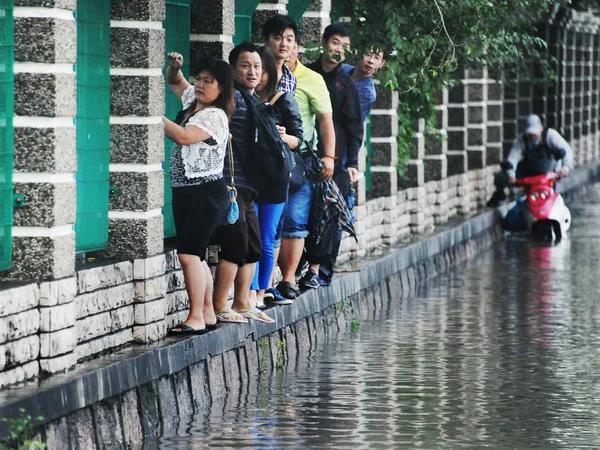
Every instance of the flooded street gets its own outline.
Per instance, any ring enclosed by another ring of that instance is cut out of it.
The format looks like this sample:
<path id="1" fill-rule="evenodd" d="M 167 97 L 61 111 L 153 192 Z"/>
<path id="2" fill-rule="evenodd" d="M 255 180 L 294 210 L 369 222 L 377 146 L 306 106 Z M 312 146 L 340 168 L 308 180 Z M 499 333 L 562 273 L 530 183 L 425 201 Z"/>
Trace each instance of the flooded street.
<path id="1" fill-rule="evenodd" d="M 570 206 L 574 222 L 567 238 L 555 245 L 535 243 L 523 236 L 512 236 L 491 250 L 420 286 L 416 295 L 395 301 L 383 320 L 362 323 L 352 331 L 320 344 L 307 358 L 305 354 L 284 371 L 262 376 L 246 392 L 234 393 L 214 404 L 208 415 L 183 418 L 178 428 L 147 445 L 164 449 L 212 448 L 300 449 L 311 448 L 350 449 L 431 448 L 600 448 L 600 266 L 600 196 L 597 189 L 586 194 L 579 202 Z"/>

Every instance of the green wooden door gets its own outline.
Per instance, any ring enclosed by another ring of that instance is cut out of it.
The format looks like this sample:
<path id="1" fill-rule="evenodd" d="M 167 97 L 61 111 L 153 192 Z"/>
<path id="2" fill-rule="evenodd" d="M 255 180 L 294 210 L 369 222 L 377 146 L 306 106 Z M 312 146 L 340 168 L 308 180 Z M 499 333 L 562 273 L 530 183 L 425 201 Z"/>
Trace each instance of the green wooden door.
<path id="1" fill-rule="evenodd" d="M 166 16 L 162 26 L 165 30 L 165 68 L 167 59 L 166 54 L 174 51 L 182 54 L 184 59 L 184 65 L 181 70 L 186 78 L 189 74 L 190 21 L 190 6 L 191 0 L 166 0 Z M 172 194 L 170 184 L 170 177 L 169 164 L 171 149 L 173 145 L 172 141 L 165 137 L 164 144 L 164 148 L 165 158 L 163 163 L 163 167 L 165 176 L 164 189 L 164 205 L 163 209 L 164 223 L 164 237 L 175 237 L 175 229 L 172 208 Z M 166 87 L 166 116 L 172 120 L 176 117 L 178 111 L 182 109 L 181 101 L 172 93 L 168 85 Z"/>
<path id="2" fill-rule="evenodd" d="M 13 23 L 13 0 L 0 0 L 0 270 L 9 269 L 11 264 L 12 242 L 12 218 L 13 196 L 12 178 L 13 164 L 13 109 L 14 85 L 13 72 L 14 50 Z"/>
<path id="3" fill-rule="evenodd" d="M 234 46 L 244 41 L 250 41 L 252 38 L 252 16 L 261 0 L 235 0 L 235 33 L 233 39 Z"/>
<path id="4" fill-rule="evenodd" d="M 77 153 L 77 191 L 76 248 L 77 252 L 88 252 L 106 248 L 108 237 L 110 139 L 110 2 L 94 0 L 77 0 L 77 114 L 76 121 Z"/>

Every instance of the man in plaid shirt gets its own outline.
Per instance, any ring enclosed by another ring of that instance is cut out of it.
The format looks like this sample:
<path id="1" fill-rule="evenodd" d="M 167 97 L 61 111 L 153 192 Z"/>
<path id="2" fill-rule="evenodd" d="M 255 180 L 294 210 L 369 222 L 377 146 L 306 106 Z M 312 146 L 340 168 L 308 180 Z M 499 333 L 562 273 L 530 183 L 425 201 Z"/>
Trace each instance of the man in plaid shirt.
<path id="1" fill-rule="evenodd" d="M 278 14 L 267 20 L 263 25 L 262 32 L 265 46 L 270 50 L 274 57 L 277 65 L 279 83 L 278 87 L 279 91 L 288 92 L 295 96 L 297 83 L 296 78 L 285 64 L 285 60 L 289 57 L 290 53 L 294 46 L 298 35 L 298 31 L 297 26 L 293 19 L 286 15 Z"/>

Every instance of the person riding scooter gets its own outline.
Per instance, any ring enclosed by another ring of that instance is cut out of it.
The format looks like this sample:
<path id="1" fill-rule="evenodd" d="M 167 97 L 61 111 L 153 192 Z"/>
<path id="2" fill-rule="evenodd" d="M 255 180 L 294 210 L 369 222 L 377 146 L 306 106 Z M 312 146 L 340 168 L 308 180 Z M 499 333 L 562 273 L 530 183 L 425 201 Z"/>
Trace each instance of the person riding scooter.
<path id="1" fill-rule="evenodd" d="M 505 191 L 506 188 L 515 184 L 517 179 L 521 179 L 525 177 L 545 174 L 549 172 L 556 171 L 559 177 L 564 177 L 569 173 L 572 159 L 572 152 L 569 145 L 559 132 L 551 128 L 544 128 L 538 115 L 533 114 L 527 117 L 527 125 L 524 133 L 516 139 L 507 159 L 501 163 L 502 170 L 496 174 L 494 181 L 496 189 L 488 202 L 488 206 L 493 207 L 497 206 L 507 198 Z M 526 228 L 520 217 L 520 212 L 523 202 L 518 200 L 516 205 L 507 215 L 504 221 L 505 228 L 510 231 L 515 231 Z"/>

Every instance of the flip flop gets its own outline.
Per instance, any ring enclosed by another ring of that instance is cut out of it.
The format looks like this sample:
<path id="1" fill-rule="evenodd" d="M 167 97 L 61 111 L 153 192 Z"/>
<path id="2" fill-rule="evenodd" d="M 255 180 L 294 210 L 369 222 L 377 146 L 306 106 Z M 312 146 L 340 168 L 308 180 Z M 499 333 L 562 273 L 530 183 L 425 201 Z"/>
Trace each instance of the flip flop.
<path id="1" fill-rule="evenodd" d="M 233 310 L 229 309 L 230 310 L 223 310 L 216 313 L 217 319 L 218 322 L 229 323 L 244 323 L 242 324 L 248 323 L 247 319 L 244 316 L 237 312 Z M 226 317 L 229 316 L 236 316 L 236 315 L 245 320 L 236 320 L 229 318 Z"/>
<path id="2" fill-rule="evenodd" d="M 255 320 L 266 323 L 273 323 L 276 321 L 267 315 L 262 311 L 255 307 L 255 308 L 239 313 L 245 318 Z"/>
<path id="3" fill-rule="evenodd" d="M 171 336 L 184 335 L 203 335 L 209 332 L 210 330 L 206 328 L 204 329 L 195 329 L 183 323 L 169 329 L 167 334 Z"/>

